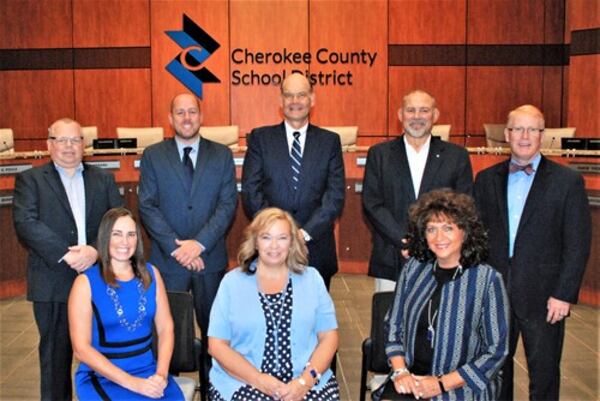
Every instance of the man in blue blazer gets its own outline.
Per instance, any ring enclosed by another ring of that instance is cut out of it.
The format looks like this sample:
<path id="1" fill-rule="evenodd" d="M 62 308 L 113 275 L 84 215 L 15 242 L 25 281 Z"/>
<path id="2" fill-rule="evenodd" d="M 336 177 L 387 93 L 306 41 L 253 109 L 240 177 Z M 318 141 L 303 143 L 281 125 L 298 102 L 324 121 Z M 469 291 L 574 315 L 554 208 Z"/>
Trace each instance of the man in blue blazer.
<path id="1" fill-rule="evenodd" d="M 95 167 L 82 163 L 83 149 L 83 136 L 80 124 L 71 119 L 63 118 L 50 125 L 47 144 L 51 159 L 49 163 L 26 171 L 16 176 L 13 201 L 13 217 L 16 233 L 28 250 L 27 283 L 27 299 L 33 302 L 33 310 L 40 337 L 39 345 L 41 400 L 70 400 L 72 396 L 71 371 L 72 355 L 67 316 L 67 299 L 75 277 L 96 262 L 98 253 L 94 247 L 100 222 L 106 211 L 123 203 L 112 174 Z"/>
<path id="2" fill-rule="evenodd" d="M 403 135 L 391 141 L 378 144 L 369 149 L 365 171 L 362 199 L 365 213 L 371 226 L 373 248 L 369 262 L 369 275 L 375 277 L 376 291 L 393 291 L 398 277 L 405 260 L 401 254 L 408 223 L 408 209 L 420 196 L 432 190 L 447 187 L 470 195 L 472 190 L 472 171 L 468 152 L 464 148 L 432 136 L 431 131 L 440 114 L 434 97 L 422 90 L 415 90 L 405 95 L 401 107 L 398 111 L 398 117 L 403 126 Z"/>
<path id="3" fill-rule="evenodd" d="M 200 137 L 199 130 L 203 119 L 199 100 L 191 94 L 183 93 L 172 99 L 169 120 L 175 132 L 174 137 L 146 148 L 141 159 L 141 171 L 138 197 L 140 216 L 152 240 L 150 260 L 160 271 L 168 291 L 192 291 L 197 322 L 205 339 L 207 334 L 210 309 L 228 262 L 225 237 L 235 212 L 237 196 L 233 158 L 230 149 L 225 146 Z"/>
<path id="4" fill-rule="evenodd" d="M 505 364 L 501 400 L 513 400 L 513 357 L 519 336 L 522 334 L 530 380 L 529 395 L 531 400 L 559 400 L 560 364 L 564 334 L 564 320 L 569 314 L 571 304 L 576 303 L 590 249 L 591 237 L 591 217 L 583 179 L 578 172 L 546 159 L 540 152 L 544 128 L 544 115 L 532 105 L 524 105 L 510 112 L 505 133 L 506 141 L 510 144 L 511 158 L 480 172 L 477 176 L 474 188 L 475 199 L 489 234 L 489 263 L 503 275 L 512 308 L 509 356 Z"/>
<path id="5" fill-rule="evenodd" d="M 336 246 L 334 235 L 334 222 L 341 213 L 344 201 L 345 183 L 344 170 L 340 139 L 337 134 L 320 128 L 309 123 L 309 113 L 315 102 L 315 95 L 309 82 L 304 75 L 296 73 L 287 77 L 281 85 L 281 106 L 285 118 L 281 124 L 254 129 L 247 138 L 248 149 L 245 156 L 242 175 L 242 199 L 245 212 L 250 219 L 261 209 L 271 206 L 282 208 L 291 214 L 300 226 L 309 251 L 309 264 L 317 269 L 323 278 L 328 289 L 332 277 L 338 269 Z"/>

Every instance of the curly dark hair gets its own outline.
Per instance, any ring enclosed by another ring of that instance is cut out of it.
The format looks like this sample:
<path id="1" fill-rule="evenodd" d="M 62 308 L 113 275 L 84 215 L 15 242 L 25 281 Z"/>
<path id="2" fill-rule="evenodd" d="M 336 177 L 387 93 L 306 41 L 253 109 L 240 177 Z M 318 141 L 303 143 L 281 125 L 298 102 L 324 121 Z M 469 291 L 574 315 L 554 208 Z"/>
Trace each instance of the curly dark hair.
<path id="1" fill-rule="evenodd" d="M 429 222 L 446 218 L 449 222 L 456 224 L 464 233 L 464 237 L 461 252 L 460 263 L 463 268 L 475 266 L 485 261 L 487 257 L 487 233 L 479 217 L 473 198 L 468 195 L 456 192 L 447 188 L 432 191 L 424 195 L 409 208 L 408 243 L 408 249 L 411 256 L 422 262 L 434 260 L 436 255 L 429 249 L 425 235 L 426 226 Z"/>

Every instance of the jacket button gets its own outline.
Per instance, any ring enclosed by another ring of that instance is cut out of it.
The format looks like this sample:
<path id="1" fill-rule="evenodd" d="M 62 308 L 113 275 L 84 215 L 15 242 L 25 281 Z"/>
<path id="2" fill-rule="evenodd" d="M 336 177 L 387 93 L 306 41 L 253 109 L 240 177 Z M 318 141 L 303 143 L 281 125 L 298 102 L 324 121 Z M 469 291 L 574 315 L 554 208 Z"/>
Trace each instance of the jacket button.
<path id="1" fill-rule="evenodd" d="M 188 210 L 192 210 L 194 208 L 192 206 L 188 206 Z"/>

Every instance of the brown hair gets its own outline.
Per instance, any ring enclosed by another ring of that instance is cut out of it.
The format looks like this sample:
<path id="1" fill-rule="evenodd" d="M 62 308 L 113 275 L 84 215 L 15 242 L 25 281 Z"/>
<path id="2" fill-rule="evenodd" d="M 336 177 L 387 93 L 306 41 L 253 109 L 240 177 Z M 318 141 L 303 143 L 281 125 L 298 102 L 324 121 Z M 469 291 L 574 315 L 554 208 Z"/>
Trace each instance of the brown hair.
<path id="1" fill-rule="evenodd" d="M 435 256 L 428 246 L 425 234 L 427 223 L 445 218 L 459 227 L 465 233 L 461 250 L 460 264 L 465 268 L 475 266 L 483 262 L 487 257 L 487 234 L 477 212 L 473 198 L 468 195 L 455 192 L 446 188 L 432 191 L 424 195 L 409 208 L 408 246 L 410 255 L 421 261 L 435 260 Z"/>
<path id="2" fill-rule="evenodd" d="M 141 232 L 139 224 L 129 209 L 118 207 L 109 210 L 104 215 L 99 226 L 97 242 L 98 260 L 100 271 L 104 281 L 109 285 L 117 287 L 118 285 L 110 263 L 111 259 L 109 249 L 111 234 L 114 226 L 117 220 L 122 217 L 129 217 L 136 223 L 136 233 L 137 237 L 136 250 L 130 259 L 134 274 L 137 278 L 141 280 L 146 289 L 151 285 L 152 278 L 146 267 L 146 262 L 145 262 Z"/>

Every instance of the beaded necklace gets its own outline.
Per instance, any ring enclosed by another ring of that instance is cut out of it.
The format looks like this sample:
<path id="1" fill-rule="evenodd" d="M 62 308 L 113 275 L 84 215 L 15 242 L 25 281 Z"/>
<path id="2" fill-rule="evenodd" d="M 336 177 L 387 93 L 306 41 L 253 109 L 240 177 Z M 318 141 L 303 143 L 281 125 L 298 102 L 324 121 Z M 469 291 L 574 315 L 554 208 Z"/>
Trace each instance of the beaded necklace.
<path id="1" fill-rule="evenodd" d="M 275 368 L 275 372 L 279 373 L 281 369 L 280 357 L 279 340 L 281 323 L 284 312 L 285 302 L 288 294 L 289 280 L 288 278 L 288 282 L 285 286 L 285 288 L 282 293 L 278 296 L 276 301 L 271 301 L 266 293 L 260 293 L 263 297 L 269 315 L 273 323 L 274 329 L 274 338 Z M 277 306 L 279 310 L 279 315 L 277 316 L 274 310 Z"/>
<path id="2" fill-rule="evenodd" d="M 146 305 L 147 301 L 146 296 L 146 291 L 141 280 L 137 278 L 134 279 L 137 281 L 137 288 L 139 295 L 137 310 L 138 314 L 137 318 L 131 324 L 126 318 L 124 314 L 124 309 L 120 301 L 117 291 L 111 286 L 107 284 L 106 288 L 106 292 L 113 302 L 116 313 L 119 319 L 119 324 L 128 331 L 131 332 L 135 331 L 138 327 L 140 327 L 146 315 Z"/>

